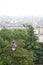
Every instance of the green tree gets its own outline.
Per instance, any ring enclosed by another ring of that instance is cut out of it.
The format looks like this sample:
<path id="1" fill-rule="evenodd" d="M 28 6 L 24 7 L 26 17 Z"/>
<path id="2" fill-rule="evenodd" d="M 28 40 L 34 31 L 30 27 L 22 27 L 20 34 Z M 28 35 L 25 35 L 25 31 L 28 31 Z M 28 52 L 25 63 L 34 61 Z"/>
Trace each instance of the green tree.
<path id="1" fill-rule="evenodd" d="M 33 63 L 38 63 L 38 59 L 37 61 L 38 57 L 37 55 L 40 55 L 39 51 L 40 49 L 40 44 L 38 42 L 38 38 L 35 33 L 34 30 L 35 29 L 31 26 L 27 26 L 27 34 L 25 43 L 25 47 L 28 51 L 29 49 L 32 54 L 33 54 L 34 58 L 33 61 L 35 62 Z"/>
<path id="2" fill-rule="evenodd" d="M 10 43 L 7 41 L 2 40 L 4 39 L 0 39 L 0 64 L 5 65 L 11 65 L 13 63 L 16 65 L 33 65 L 33 57 L 30 53 L 30 52 L 27 51 L 29 50 L 24 49 L 18 45 L 15 52 L 13 54 L 14 56 L 12 58 L 12 52 L 10 47 Z"/>
<path id="3" fill-rule="evenodd" d="M 14 29 L 13 30 L 7 29 L 4 29 L 0 30 L 0 37 L 1 37 L 5 40 L 11 41 L 10 42 L 14 39 L 17 41 L 17 40 L 21 39 L 25 40 L 26 35 L 26 33 L 27 35 L 26 30 Z"/>
<path id="4" fill-rule="evenodd" d="M 29 50 L 30 49 L 31 50 L 38 47 L 37 45 L 39 45 L 37 43 L 38 37 L 36 36 L 34 32 L 34 28 L 31 26 L 30 25 L 27 29 L 27 34 L 25 44 L 26 46 L 25 47 Z"/>
<path id="5" fill-rule="evenodd" d="M 38 55 L 37 54 L 38 58 L 39 63 L 43 65 L 43 42 L 39 42 L 40 46 L 39 50 L 39 54 Z"/>

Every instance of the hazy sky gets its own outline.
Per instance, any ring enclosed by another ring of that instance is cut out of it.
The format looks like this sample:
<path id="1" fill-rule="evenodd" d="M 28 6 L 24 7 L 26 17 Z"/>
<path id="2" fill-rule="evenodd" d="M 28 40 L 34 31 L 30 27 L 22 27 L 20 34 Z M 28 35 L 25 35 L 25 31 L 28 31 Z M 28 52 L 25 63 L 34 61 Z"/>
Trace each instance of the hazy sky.
<path id="1" fill-rule="evenodd" d="M 15 16 L 43 16 L 43 0 L 0 0 L 0 17 L 2 15 Z"/>

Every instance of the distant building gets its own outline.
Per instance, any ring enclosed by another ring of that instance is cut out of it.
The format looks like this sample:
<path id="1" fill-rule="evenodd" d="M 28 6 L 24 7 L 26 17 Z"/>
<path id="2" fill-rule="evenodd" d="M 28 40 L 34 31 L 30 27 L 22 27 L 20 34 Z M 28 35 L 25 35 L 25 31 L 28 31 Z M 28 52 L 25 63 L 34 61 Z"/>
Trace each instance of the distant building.
<path id="1" fill-rule="evenodd" d="M 36 25 L 34 21 L 32 27 L 33 25 L 35 33 L 39 38 L 39 42 L 43 42 L 43 26 L 38 24 L 37 22 Z"/>

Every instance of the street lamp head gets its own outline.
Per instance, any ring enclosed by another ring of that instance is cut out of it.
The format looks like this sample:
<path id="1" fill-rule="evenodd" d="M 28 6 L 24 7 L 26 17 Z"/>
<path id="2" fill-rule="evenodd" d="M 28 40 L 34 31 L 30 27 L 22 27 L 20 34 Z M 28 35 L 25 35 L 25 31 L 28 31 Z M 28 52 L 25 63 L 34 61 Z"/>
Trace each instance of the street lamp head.
<path id="1" fill-rule="evenodd" d="M 15 40 L 13 40 L 12 43 L 15 43 Z"/>
<path id="2" fill-rule="evenodd" d="M 13 41 L 11 44 L 11 47 L 12 51 L 15 51 L 17 46 L 14 40 Z"/>

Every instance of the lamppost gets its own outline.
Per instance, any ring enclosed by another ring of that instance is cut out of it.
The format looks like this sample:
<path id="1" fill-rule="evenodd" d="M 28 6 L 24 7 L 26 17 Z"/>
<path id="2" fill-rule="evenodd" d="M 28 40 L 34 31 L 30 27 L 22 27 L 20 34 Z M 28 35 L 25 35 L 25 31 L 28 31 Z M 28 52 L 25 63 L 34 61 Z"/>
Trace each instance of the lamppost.
<path id="1" fill-rule="evenodd" d="M 13 61 L 12 65 L 14 65 L 14 51 L 15 51 L 17 46 L 14 40 L 13 40 L 11 44 L 12 55 L 12 59 Z"/>

